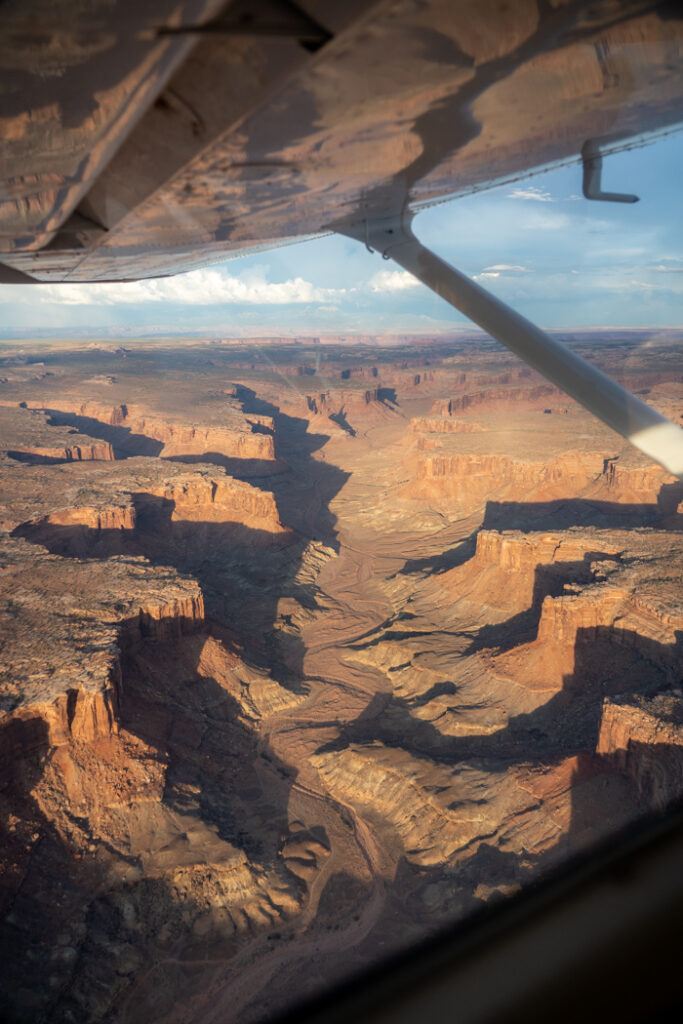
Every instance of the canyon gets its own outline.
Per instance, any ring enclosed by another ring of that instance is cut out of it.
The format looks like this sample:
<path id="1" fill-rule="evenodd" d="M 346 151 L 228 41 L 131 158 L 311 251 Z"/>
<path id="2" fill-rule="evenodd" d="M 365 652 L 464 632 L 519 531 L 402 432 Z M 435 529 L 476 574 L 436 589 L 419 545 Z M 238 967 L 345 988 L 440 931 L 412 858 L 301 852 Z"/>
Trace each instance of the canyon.
<path id="1" fill-rule="evenodd" d="M 16 1024 L 177 1024 L 188 1019 L 245 1024 L 267 1018 L 496 901 L 508 899 L 592 845 L 667 809 L 683 793 L 683 487 L 571 401 L 485 339 L 374 346 L 369 338 L 337 345 L 265 340 L 224 345 L 214 342 L 0 349 L 0 765 L 0 1015 Z M 603 366 L 677 421 L 683 414 L 680 338 L 614 339 L 606 332 L 580 344 Z"/>

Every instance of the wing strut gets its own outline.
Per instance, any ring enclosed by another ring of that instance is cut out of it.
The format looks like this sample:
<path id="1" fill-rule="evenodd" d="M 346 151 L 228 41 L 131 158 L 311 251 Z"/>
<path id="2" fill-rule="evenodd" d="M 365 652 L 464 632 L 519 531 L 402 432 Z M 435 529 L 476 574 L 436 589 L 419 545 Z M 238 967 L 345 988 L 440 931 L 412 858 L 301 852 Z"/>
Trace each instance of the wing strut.
<path id="1" fill-rule="evenodd" d="M 543 331 L 420 243 L 413 233 L 411 225 L 412 215 L 406 212 L 402 217 L 380 218 L 336 228 L 379 251 L 385 258 L 393 260 L 583 406 L 669 472 L 683 479 L 683 429 L 626 390 L 595 366 Z"/>

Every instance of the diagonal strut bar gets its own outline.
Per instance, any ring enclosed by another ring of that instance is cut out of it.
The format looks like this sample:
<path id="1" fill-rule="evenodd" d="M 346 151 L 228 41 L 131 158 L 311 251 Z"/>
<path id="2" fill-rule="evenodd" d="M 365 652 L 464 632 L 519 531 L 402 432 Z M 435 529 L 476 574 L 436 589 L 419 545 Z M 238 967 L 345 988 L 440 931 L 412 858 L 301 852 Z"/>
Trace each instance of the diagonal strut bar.
<path id="1" fill-rule="evenodd" d="M 683 480 L 683 429 L 626 390 L 595 366 L 546 333 L 424 246 L 414 235 L 411 227 L 412 213 L 401 216 L 368 220 L 335 228 L 379 251 L 385 258 L 394 260 L 452 306 L 457 309 L 649 457 Z"/>

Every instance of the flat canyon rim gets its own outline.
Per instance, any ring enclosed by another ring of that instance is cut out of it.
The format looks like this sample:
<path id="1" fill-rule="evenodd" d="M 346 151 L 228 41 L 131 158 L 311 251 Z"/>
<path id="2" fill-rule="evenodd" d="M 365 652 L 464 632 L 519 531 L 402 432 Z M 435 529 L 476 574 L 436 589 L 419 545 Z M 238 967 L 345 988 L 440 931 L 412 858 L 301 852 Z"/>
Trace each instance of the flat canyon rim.
<path id="1" fill-rule="evenodd" d="M 227 350 L 218 345 L 50 351 L 46 358 L 5 355 L 0 386 L 3 670 L 0 754 L 6 780 L 0 792 L 3 1010 L 8 1020 L 154 1022 L 257 1020 L 517 889 L 591 841 L 679 795 L 683 787 L 682 488 L 558 392 L 493 347 L 454 343 L 421 350 L 338 346 L 320 358 L 313 346 Z M 631 340 L 598 338 L 591 353 L 673 418 L 683 409 L 683 372 L 678 338 L 662 344 L 657 364 Z"/>

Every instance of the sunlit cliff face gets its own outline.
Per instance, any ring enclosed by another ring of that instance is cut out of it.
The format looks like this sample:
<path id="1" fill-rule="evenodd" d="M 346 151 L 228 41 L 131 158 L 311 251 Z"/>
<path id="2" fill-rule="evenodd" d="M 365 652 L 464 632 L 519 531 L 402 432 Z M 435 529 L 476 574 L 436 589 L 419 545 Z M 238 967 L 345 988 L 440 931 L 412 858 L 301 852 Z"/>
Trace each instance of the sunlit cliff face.
<path id="1" fill-rule="evenodd" d="M 163 377 L 144 353 L 55 350 L 43 375 L 18 369 L 0 386 L 1 570 L 0 788 L 2 1011 L 7 1021 L 100 1022 L 251 1021 L 283 1007 L 375 959 L 522 887 L 595 839 L 680 795 L 683 784 L 683 557 L 681 487 L 557 391 L 494 349 L 436 342 L 421 349 L 328 348 L 324 360 L 301 344 L 257 360 L 250 351 L 189 344 L 163 352 Z M 683 396 L 679 348 L 662 344 L 656 371 L 631 342 L 602 349 L 597 336 L 593 355 L 670 416 L 679 417 Z"/>

